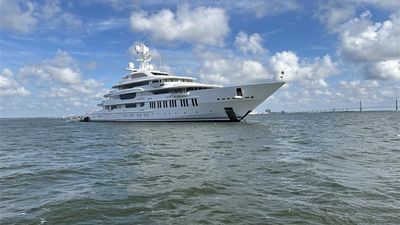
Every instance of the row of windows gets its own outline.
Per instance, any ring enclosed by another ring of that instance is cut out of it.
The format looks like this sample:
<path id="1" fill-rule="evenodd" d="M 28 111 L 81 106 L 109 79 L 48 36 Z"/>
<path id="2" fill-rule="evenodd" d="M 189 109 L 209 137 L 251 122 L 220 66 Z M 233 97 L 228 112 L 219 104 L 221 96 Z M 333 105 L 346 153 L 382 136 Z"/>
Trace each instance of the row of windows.
<path id="1" fill-rule="evenodd" d="M 150 108 L 166 108 L 170 107 L 172 108 L 177 107 L 177 100 L 163 100 L 165 101 L 150 102 Z M 181 107 L 189 107 L 189 99 L 180 99 L 180 103 L 179 101 Z M 190 99 L 191 101 L 191 105 L 194 106 L 198 106 L 198 102 L 196 98 Z"/>
<path id="2" fill-rule="evenodd" d="M 129 104 L 125 104 L 125 108 L 133 108 L 140 107 L 144 107 L 145 103 L 131 103 Z"/>
<path id="3" fill-rule="evenodd" d="M 230 100 L 231 98 L 217 98 L 218 102 L 220 100 Z M 254 96 L 246 96 L 245 99 L 252 98 L 254 98 Z M 233 99 L 234 98 L 232 98 L 232 99 Z"/>
<path id="4" fill-rule="evenodd" d="M 123 85 L 119 86 L 118 87 L 119 90 L 132 88 L 135 87 L 147 85 L 149 84 L 149 81 L 141 81 L 143 82 L 139 82 L 128 84 Z M 192 80 L 188 79 L 187 79 L 169 78 L 167 79 L 153 80 L 152 83 L 171 82 L 176 82 L 180 81 L 185 82 L 193 82 Z M 136 75 L 132 76 L 130 77 L 140 77 Z M 146 76 L 145 74 L 144 76 Z"/>
<path id="5" fill-rule="evenodd" d="M 153 80 L 152 83 L 171 82 L 177 82 L 181 81 L 182 82 L 193 82 L 193 81 L 189 79 L 173 78 L 169 78 L 165 79 Z"/>
<path id="6" fill-rule="evenodd" d="M 133 83 L 129 84 L 121 85 L 123 86 L 118 86 L 118 88 L 119 90 L 132 88 L 135 87 L 147 85 L 149 84 L 149 81 L 143 81 L 141 82 Z"/>
<path id="7" fill-rule="evenodd" d="M 158 95 L 156 94 L 176 93 L 185 93 L 189 91 L 197 90 L 210 89 L 210 87 L 189 87 L 185 88 L 174 88 L 158 90 L 152 91 L 152 94 Z"/>
<path id="8" fill-rule="evenodd" d="M 185 93 L 189 91 L 195 90 L 210 89 L 207 87 L 189 87 L 187 88 L 179 88 L 167 89 L 152 91 L 152 93 L 156 95 L 158 94 L 175 93 Z M 129 93 L 127 94 L 122 94 L 118 96 L 114 96 L 111 98 L 124 100 L 128 99 L 132 99 L 136 97 L 136 93 Z"/>
<path id="9" fill-rule="evenodd" d="M 109 110 L 113 110 L 119 108 L 117 109 L 124 108 L 123 106 L 125 106 L 125 108 L 131 108 L 144 107 L 145 103 L 143 102 L 139 103 L 129 103 L 124 105 L 122 104 L 116 105 L 104 106 L 104 109 Z"/>
<path id="10" fill-rule="evenodd" d="M 166 108 L 170 107 L 173 108 L 178 107 L 178 101 L 176 100 L 162 100 L 164 101 L 149 102 L 150 106 L 150 108 Z M 125 106 L 125 108 L 130 108 L 144 107 L 146 103 L 143 102 L 139 103 L 133 103 L 114 105 L 108 106 L 104 106 L 104 109 L 111 110 L 113 110 L 119 108 L 124 108 L 123 106 Z M 180 107 L 198 106 L 198 102 L 197 98 L 194 98 L 190 99 L 179 99 Z"/>

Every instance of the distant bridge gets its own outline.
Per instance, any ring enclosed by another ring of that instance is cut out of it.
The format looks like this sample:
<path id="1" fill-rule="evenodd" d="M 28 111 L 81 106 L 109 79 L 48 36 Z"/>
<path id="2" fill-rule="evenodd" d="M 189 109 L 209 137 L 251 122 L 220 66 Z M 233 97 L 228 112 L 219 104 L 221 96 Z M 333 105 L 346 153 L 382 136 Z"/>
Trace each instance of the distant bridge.
<path id="1" fill-rule="evenodd" d="M 359 111 L 361 112 L 365 110 L 366 111 L 381 110 L 388 111 L 392 111 L 399 112 L 399 102 L 397 98 L 394 105 L 389 105 L 375 106 L 377 105 L 371 106 L 363 106 L 363 104 L 361 100 L 359 103 L 359 107 L 348 107 L 325 109 L 320 110 L 302 111 L 305 112 L 350 112 Z"/>
<path id="2" fill-rule="evenodd" d="M 359 102 L 359 107 L 349 107 L 338 109 L 335 108 L 330 111 L 359 111 L 361 112 L 366 109 L 376 109 L 389 110 L 393 110 L 397 112 L 399 111 L 399 106 L 398 99 L 395 100 L 395 105 L 391 105 L 377 106 L 363 106 L 362 101 Z"/>

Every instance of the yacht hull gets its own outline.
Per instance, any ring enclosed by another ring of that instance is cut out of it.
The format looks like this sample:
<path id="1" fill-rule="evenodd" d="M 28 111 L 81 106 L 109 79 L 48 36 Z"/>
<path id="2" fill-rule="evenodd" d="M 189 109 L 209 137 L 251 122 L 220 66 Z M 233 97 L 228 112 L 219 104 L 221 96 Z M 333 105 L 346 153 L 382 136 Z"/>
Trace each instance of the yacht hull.
<path id="1" fill-rule="evenodd" d="M 145 103 L 144 107 L 131 109 L 100 110 L 84 115 L 87 121 L 155 121 L 234 121 L 239 121 L 246 117 L 251 111 L 264 101 L 283 85 L 285 82 L 278 82 L 274 83 L 269 83 L 249 85 L 242 85 L 202 90 L 191 91 L 187 94 L 183 95 L 162 94 L 158 95 L 151 95 L 143 98 L 137 100 Z M 161 104 L 161 107 L 150 107 L 150 102 L 161 102 L 167 101 L 165 105 Z M 168 104 L 170 100 L 178 102 L 173 108 Z M 183 106 L 181 100 L 183 101 Z"/>

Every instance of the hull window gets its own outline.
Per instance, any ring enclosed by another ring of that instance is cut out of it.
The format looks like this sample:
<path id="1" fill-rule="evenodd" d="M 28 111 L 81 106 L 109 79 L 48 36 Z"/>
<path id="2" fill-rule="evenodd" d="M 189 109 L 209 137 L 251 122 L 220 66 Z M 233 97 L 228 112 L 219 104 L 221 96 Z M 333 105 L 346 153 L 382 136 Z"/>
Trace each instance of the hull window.
<path id="1" fill-rule="evenodd" d="M 236 90 L 237 92 L 237 96 L 243 96 L 242 93 L 242 89 L 241 88 L 237 88 Z"/>

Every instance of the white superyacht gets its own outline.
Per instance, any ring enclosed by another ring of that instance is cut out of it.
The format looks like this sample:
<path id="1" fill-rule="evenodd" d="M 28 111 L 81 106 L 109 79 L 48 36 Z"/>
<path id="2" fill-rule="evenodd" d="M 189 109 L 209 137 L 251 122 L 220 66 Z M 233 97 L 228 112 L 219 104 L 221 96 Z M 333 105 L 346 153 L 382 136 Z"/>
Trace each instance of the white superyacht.
<path id="1" fill-rule="evenodd" d="M 151 59 L 149 49 L 143 44 L 138 44 L 135 49 L 138 55 L 140 64 L 139 68 L 135 68 L 133 63 L 129 63 L 128 69 L 129 73 L 121 79 L 119 83 L 113 86 L 111 91 L 104 96 L 105 100 L 98 104 L 102 109 L 88 113 L 82 117 L 82 121 L 198 121 L 240 121 L 247 116 L 250 112 L 282 86 L 285 82 L 266 83 L 225 87 L 214 85 L 200 83 L 196 82 L 194 78 L 177 76 L 168 73 L 155 70 L 153 66 L 149 63 Z"/>

